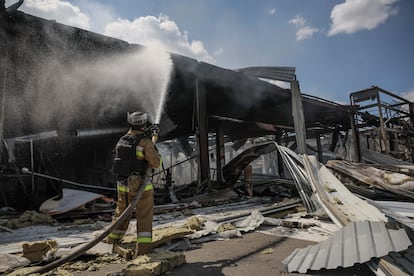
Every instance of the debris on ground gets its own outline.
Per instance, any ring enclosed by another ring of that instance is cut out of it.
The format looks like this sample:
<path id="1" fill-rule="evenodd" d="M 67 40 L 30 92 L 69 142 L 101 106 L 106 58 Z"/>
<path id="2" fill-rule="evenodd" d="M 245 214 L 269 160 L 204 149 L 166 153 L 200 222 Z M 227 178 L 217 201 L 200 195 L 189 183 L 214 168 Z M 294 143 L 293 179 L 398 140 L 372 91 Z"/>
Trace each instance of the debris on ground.
<path id="1" fill-rule="evenodd" d="M 3 273 L 10 270 L 18 267 L 22 267 L 27 265 L 30 264 L 30 260 L 24 257 L 19 256 L 5 253 L 0 253 L 0 273 Z"/>
<path id="2" fill-rule="evenodd" d="M 266 248 L 266 249 L 261 251 L 262 254 L 271 254 L 275 253 L 275 250 L 272 248 Z"/>
<path id="3" fill-rule="evenodd" d="M 410 239 L 403 228 L 398 227 L 398 225 L 390 225 L 380 221 L 361 221 L 350 223 L 333 234 L 330 238 L 315 245 L 308 246 L 307 248 L 295 249 L 283 262 L 288 272 L 294 272 L 305 273 L 309 270 L 334 269 L 341 267 L 346 268 L 352 266 L 357 263 L 363 263 L 368 262 L 372 257 L 380 258 L 392 252 L 397 252 L 405 250 L 411 245 Z"/>
<path id="4" fill-rule="evenodd" d="M 64 188 L 62 190 L 62 196 L 59 200 L 57 196 L 49 199 L 42 203 L 42 204 L 39 208 L 40 212 L 51 214 L 61 214 L 79 208 L 83 206 L 87 203 L 97 199 L 104 196 L 103 195 L 95 193 L 79 190 Z"/>
<path id="5" fill-rule="evenodd" d="M 77 225 L 88 224 L 95 224 L 95 221 L 93 219 L 89 218 L 85 219 L 78 219 L 73 221 L 73 224 Z"/>
<path id="6" fill-rule="evenodd" d="M 240 231 L 244 232 L 248 232 L 253 230 L 259 227 L 264 221 L 265 220 L 263 216 L 259 211 L 255 210 L 253 211 L 252 211 L 251 215 L 243 220 L 235 223 L 235 225 Z"/>
<path id="7" fill-rule="evenodd" d="M 173 270 L 173 268 L 180 266 L 186 262 L 185 256 L 183 253 L 171 252 L 159 252 L 157 253 L 152 253 L 144 255 L 139 256 L 133 260 L 127 263 L 122 271 L 125 276 L 136 276 L 140 275 L 151 276 L 156 276 L 164 274 L 169 272 Z"/>
<path id="8" fill-rule="evenodd" d="M 343 160 L 330 160 L 327 164 L 328 167 L 339 173 L 352 178 L 362 184 L 369 186 L 377 187 L 377 188 L 392 192 L 402 196 L 409 197 L 410 199 L 414 199 L 414 178 L 406 174 L 388 171 L 384 169 L 379 169 L 369 165 L 370 164 L 354 163 Z"/>
<path id="9" fill-rule="evenodd" d="M 46 240 L 44 241 L 28 243 L 24 243 L 22 247 L 23 247 L 23 257 L 27 258 L 28 259 L 32 262 L 39 262 L 43 260 L 51 257 L 54 256 L 57 250 L 57 242 L 54 240 Z"/>
<path id="10" fill-rule="evenodd" d="M 154 229 L 153 232 L 153 245 L 156 246 L 160 245 L 172 240 L 182 238 L 187 235 L 192 233 L 195 231 L 184 228 L 180 228 L 168 227 L 166 228 Z"/>
<path id="11" fill-rule="evenodd" d="M 50 215 L 44 214 L 39 213 L 35 211 L 25 211 L 19 218 L 7 220 L 9 221 L 4 226 L 11 229 L 15 229 L 22 228 L 34 225 L 56 225 L 57 223 Z"/>
<path id="12" fill-rule="evenodd" d="M 113 247 L 112 252 L 119 255 L 120 256 L 124 259 L 126 260 L 130 260 L 132 259 L 134 255 L 134 251 L 133 248 L 128 248 L 128 244 L 126 247 L 124 247 L 120 244 L 113 244 Z"/>
<path id="13" fill-rule="evenodd" d="M 35 266 L 31 267 L 27 267 L 19 268 L 11 272 L 5 275 L 9 276 L 15 276 L 30 275 L 31 273 L 32 272 L 39 268 L 39 266 Z"/>
<path id="14" fill-rule="evenodd" d="M 13 233 L 15 231 L 11 229 L 4 226 L 0 226 L 0 230 L 2 231 L 9 232 Z"/>
<path id="15" fill-rule="evenodd" d="M 100 271 L 109 264 L 115 264 L 119 265 L 118 271 L 124 275 L 160 275 L 172 270 L 176 263 L 181 266 L 185 261 L 185 257 L 181 252 L 176 262 L 173 257 L 165 258 L 158 256 L 165 250 L 177 252 L 201 247 L 201 243 L 217 240 L 223 240 L 240 237 L 245 233 L 253 231 L 284 237 L 290 237 L 318 242 L 324 241 L 330 237 L 338 230 L 338 226 L 327 220 L 327 216 L 320 213 L 307 213 L 303 208 L 297 208 L 297 203 L 293 200 L 284 201 L 276 204 L 267 198 L 257 197 L 243 201 L 224 202 L 220 205 L 205 206 L 201 208 L 187 209 L 192 216 L 188 218 L 182 215 L 183 208 L 176 209 L 164 208 L 165 212 L 156 216 L 153 221 L 158 225 L 153 228 L 153 235 L 154 255 L 144 255 L 134 259 L 134 254 L 136 239 L 136 221 L 132 220 L 124 237 L 118 248 L 113 248 L 110 244 L 99 243 L 76 261 L 63 265 L 53 271 L 54 275 L 70 275 L 76 272 Z M 331 202 L 336 198 L 342 202 L 336 206 L 351 214 L 350 203 L 351 194 L 346 194 L 344 188 L 338 183 L 324 181 L 320 189 L 327 194 Z M 92 218 L 87 218 L 72 221 L 73 229 L 67 225 L 61 225 L 60 228 L 66 231 L 82 230 L 92 231 L 91 225 L 98 224 Z M 276 251 L 270 247 L 264 247 L 258 252 L 262 254 L 272 254 Z M 320 174 L 321 179 L 331 179 L 325 174 Z M 59 248 L 58 253 L 70 249 L 68 248 Z M 360 214 L 352 210 L 352 217 Z M 100 222 L 100 228 L 109 224 Z M 94 235 L 98 235 L 101 230 L 97 230 Z"/>
<path id="16" fill-rule="evenodd" d="M 109 264 L 121 264 L 125 262 L 125 260 L 117 254 L 106 254 L 101 256 L 91 255 L 85 255 L 81 257 L 79 261 L 71 262 L 67 263 L 52 271 L 53 275 L 60 275 L 70 273 L 69 275 L 73 275 L 73 272 L 88 271 L 98 271 L 102 268 Z"/>
<path id="17" fill-rule="evenodd" d="M 175 239 L 179 239 L 185 237 L 185 236 L 193 233 L 194 231 L 185 227 L 164 227 L 162 228 L 154 228 L 153 231 L 153 246 L 155 247 L 168 242 Z M 126 235 L 122 240 L 122 244 L 135 244 L 136 240 L 136 236 L 134 235 Z"/>
<path id="18" fill-rule="evenodd" d="M 216 230 L 219 234 L 221 232 L 225 232 L 231 230 L 236 230 L 236 227 L 230 223 L 222 223 L 224 224 L 220 224 L 217 228 Z"/>
<path id="19" fill-rule="evenodd" d="M 186 223 L 185 226 L 190 229 L 193 230 L 197 231 L 202 229 L 203 227 L 203 225 L 206 221 L 206 219 L 201 217 L 195 216 L 188 218 Z"/>

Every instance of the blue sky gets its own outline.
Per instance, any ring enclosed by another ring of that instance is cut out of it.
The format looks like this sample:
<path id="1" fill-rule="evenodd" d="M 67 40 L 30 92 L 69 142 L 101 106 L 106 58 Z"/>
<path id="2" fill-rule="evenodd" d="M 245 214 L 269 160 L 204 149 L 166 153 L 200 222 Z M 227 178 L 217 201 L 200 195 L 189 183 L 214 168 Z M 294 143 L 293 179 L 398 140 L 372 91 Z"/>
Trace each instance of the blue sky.
<path id="1" fill-rule="evenodd" d="M 182 54 L 226 68 L 238 68 L 252 66 L 295 66 L 302 92 L 331 100 L 348 103 L 350 92 L 376 85 L 414 100 L 414 1 L 410 0 L 241 0 L 122 0 L 115 1 L 103 0 L 73 0 L 69 1 L 57 0 L 27 0 L 20 9 L 28 13 L 110 36 L 145 45 L 160 43 L 170 51 Z M 16 1 L 7 0 L 7 5 Z"/>

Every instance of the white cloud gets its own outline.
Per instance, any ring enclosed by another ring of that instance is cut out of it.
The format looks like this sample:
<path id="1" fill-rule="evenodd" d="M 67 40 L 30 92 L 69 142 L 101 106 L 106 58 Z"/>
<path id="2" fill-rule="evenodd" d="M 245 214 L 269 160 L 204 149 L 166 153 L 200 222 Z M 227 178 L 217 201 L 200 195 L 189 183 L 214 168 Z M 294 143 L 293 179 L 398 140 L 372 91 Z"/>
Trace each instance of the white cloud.
<path id="1" fill-rule="evenodd" d="M 274 15 L 276 11 L 276 9 L 274 8 L 267 10 L 267 13 L 270 15 Z"/>
<path id="2" fill-rule="evenodd" d="M 116 12 L 112 6 L 95 1 L 87 0 L 89 1 L 85 1 L 77 2 L 82 12 L 88 14 L 90 22 L 90 30 L 99 33 L 103 33 L 106 25 L 110 23 L 115 21 L 119 17 Z"/>
<path id="3" fill-rule="evenodd" d="M 80 11 L 79 7 L 76 6 L 66 1 L 56 0 L 26 0 L 20 9 L 21 10 L 29 14 L 48 19 L 56 20 L 61 23 L 72 26 L 78 27 L 84 29 L 89 29 L 90 27 L 89 17 L 87 15 Z"/>
<path id="4" fill-rule="evenodd" d="M 296 31 L 296 40 L 298 41 L 311 38 L 313 35 L 315 33 L 321 31 L 317 28 L 314 28 L 310 26 L 306 25 L 306 21 L 302 16 L 298 15 L 295 17 L 287 22 L 296 26 L 297 33 Z"/>
<path id="5" fill-rule="evenodd" d="M 154 45 L 161 46 L 168 51 L 192 57 L 207 62 L 212 63 L 216 62 L 213 56 L 208 53 L 202 41 L 198 40 L 189 40 L 187 31 L 182 32 L 174 21 L 172 21 L 167 15 L 138 17 L 132 21 L 125 19 L 115 18 L 117 17 L 112 7 L 95 1 L 78 2 L 81 8 L 63 0 L 26 0 L 20 9 L 27 13 L 43 18 L 55 20 L 64 24 L 90 30 L 110 36 L 125 40 L 132 43 L 136 43 L 148 46 Z M 217 56 L 224 52 L 220 47 L 216 52 L 214 56 Z M 13 4 L 13 0 L 7 0 L 6 6 Z"/>
<path id="6" fill-rule="evenodd" d="M 115 37 L 132 43 L 136 43 L 149 46 L 150 45 L 161 44 L 166 50 L 191 57 L 211 63 L 215 63 L 215 60 L 207 51 L 202 41 L 196 40 L 189 41 L 187 31 L 182 32 L 174 21 L 170 20 L 168 16 L 164 15 L 157 16 L 159 17 L 151 16 L 140 17 L 131 21 L 124 19 L 119 19 L 116 21 L 108 24 L 105 28 L 105 35 Z"/>
<path id="7" fill-rule="evenodd" d="M 346 0 L 345 2 L 335 6 L 331 12 L 331 18 L 332 22 L 328 35 L 331 36 L 341 33 L 351 34 L 363 30 L 371 30 L 383 23 L 392 15 L 397 14 L 397 9 L 391 5 L 399 0 Z"/>
<path id="8" fill-rule="evenodd" d="M 402 97 L 412 102 L 414 102 L 414 88 L 410 90 L 410 91 L 402 93 L 401 94 Z"/>
<path id="9" fill-rule="evenodd" d="M 224 49 L 222 48 L 220 48 L 215 51 L 213 53 L 214 56 L 218 56 L 222 54 L 223 52 L 224 54 Z"/>
<path id="10" fill-rule="evenodd" d="M 311 26 L 304 26 L 297 31 L 296 36 L 298 41 L 301 40 L 307 39 L 312 37 L 314 33 L 318 32 L 319 30 L 320 29 L 309 27 Z"/>

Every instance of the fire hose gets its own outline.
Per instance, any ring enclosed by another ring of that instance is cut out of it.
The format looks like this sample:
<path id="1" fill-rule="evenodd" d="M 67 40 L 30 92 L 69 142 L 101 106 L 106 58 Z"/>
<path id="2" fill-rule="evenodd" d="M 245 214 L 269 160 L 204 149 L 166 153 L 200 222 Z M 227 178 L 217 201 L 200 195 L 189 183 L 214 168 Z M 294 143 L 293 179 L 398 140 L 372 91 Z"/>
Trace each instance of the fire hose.
<path id="1" fill-rule="evenodd" d="M 71 261 L 84 254 L 88 250 L 104 239 L 107 236 L 123 222 L 123 221 L 131 216 L 135 207 L 140 199 L 145 189 L 146 185 L 145 185 L 150 169 L 147 169 L 146 173 L 142 179 L 141 185 L 138 190 L 136 195 L 128 206 L 123 212 L 110 226 L 94 239 L 77 249 L 73 252 L 68 255 L 49 264 L 33 271 L 25 275 L 29 275 L 37 273 L 42 274 L 62 265 L 67 262 Z M 157 123 L 151 127 L 152 143 L 153 141 L 154 145 L 158 138 L 159 127 Z"/>
<path id="2" fill-rule="evenodd" d="M 137 194 L 132 201 L 124 211 L 107 229 L 94 239 L 89 242 L 68 255 L 49 264 L 27 274 L 25 275 L 30 275 L 36 273 L 42 274 L 47 272 L 57 267 L 62 265 L 67 262 L 71 261 L 84 254 L 88 250 L 94 246 L 102 240 L 107 236 L 125 220 L 131 216 L 134 209 L 142 195 L 145 189 L 145 185 L 148 173 L 148 170 L 142 180 L 141 185 L 138 190 Z"/>

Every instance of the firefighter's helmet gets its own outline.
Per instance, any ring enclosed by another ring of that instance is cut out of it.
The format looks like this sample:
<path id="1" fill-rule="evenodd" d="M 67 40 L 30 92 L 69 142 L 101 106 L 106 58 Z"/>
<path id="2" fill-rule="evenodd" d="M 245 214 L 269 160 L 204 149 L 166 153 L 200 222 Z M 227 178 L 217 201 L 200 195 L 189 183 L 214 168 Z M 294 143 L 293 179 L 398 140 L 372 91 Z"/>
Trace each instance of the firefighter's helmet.
<path id="1" fill-rule="evenodd" d="M 127 120 L 130 126 L 133 127 L 142 128 L 140 127 L 145 127 L 147 122 L 147 113 L 136 111 L 138 112 L 128 113 L 127 114 Z"/>

